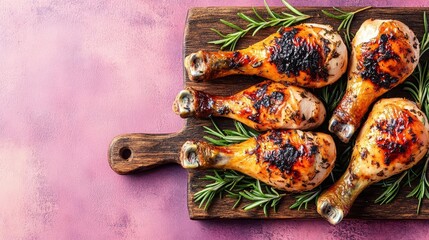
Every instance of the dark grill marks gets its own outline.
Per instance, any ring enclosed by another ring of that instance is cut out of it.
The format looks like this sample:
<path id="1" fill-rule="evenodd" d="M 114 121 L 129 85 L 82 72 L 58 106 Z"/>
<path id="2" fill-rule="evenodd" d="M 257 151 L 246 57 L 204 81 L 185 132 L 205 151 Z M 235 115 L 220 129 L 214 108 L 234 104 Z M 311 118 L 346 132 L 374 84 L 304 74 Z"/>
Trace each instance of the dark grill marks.
<path id="1" fill-rule="evenodd" d="M 223 106 L 217 110 L 217 113 L 220 115 L 226 115 L 230 113 L 230 109 L 226 106 Z"/>
<path id="2" fill-rule="evenodd" d="M 268 162 L 268 163 L 271 167 L 272 165 L 279 169 L 282 173 L 290 173 L 291 170 L 298 158 L 304 155 L 303 149 L 296 149 L 293 145 L 289 144 L 285 143 L 287 144 L 282 145 L 279 149 L 271 151 L 267 151 L 263 156 L 264 162 Z"/>
<path id="3" fill-rule="evenodd" d="M 379 131 L 383 133 L 387 133 L 391 135 L 393 135 L 397 133 L 401 133 L 405 130 L 409 123 L 412 123 L 413 119 L 410 117 L 409 117 L 406 119 L 405 120 L 402 116 L 399 118 L 389 119 L 389 121 L 384 120 L 377 123 L 376 127 Z"/>
<path id="4" fill-rule="evenodd" d="M 286 137 L 289 132 L 279 131 L 272 131 L 271 133 L 267 134 L 260 135 L 257 139 L 258 145 L 259 146 L 256 151 L 258 161 L 268 163 L 267 171 L 273 171 L 273 168 L 278 169 L 284 178 L 286 178 L 285 174 L 286 174 L 295 179 L 299 179 L 300 175 L 300 172 L 293 169 L 297 162 L 302 158 L 310 158 L 318 153 L 318 147 L 313 145 L 309 146 L 301 145 L 299 147 L 295 147 Z"/>
<path id="5" fill-rule="evenodd" d="M 362 159 L 366 159 L 368 155 L 369 151 L 365 148 L 363 148 L 362 150 L 361 148 L 360 155 Z"/>
<path id="6" fill-rule="evenodd" d="M 196 92 L 197 105 L 196 112 L 196 116 L 204 118 L 209 117 L 212 115 L 213 111 L 213 106 L 214 102 L 212 96 L 203 92 L 197 91 Z"/>
<path id="7" fill-rule="evenodd" d="M 250 56 L 249 58 L 249 55 L 244 55 L 239 52 L 240 51 L 236 51 L 232 53 L 232 58 L 230 58 L 227 62 L 229 68 L 232 69 L 236 69 L 242 67 L 246 65 L 251 64 L 252 67 L 256 68 L 262 65 L 262 62 L 253 62 L 256 60 L 252 60 Z"/>
<path id="8" fill-rule="evenodd" d="M 399 80 L 398 78 L 391 76 L 388 72 L 383 72 L 380 68 L 380 63 L 392 59 L 397 61 L 401 61 L 399 57 L 396 53 L 392 51 L 390 41 L 395 41 L 396 37 L 393 35 L 382 34 L 377 42 L 369 43 L 370 45 L 375 44 L 379 46 L 373 50 L 368 51 L 363 53 L 361 57 L 361 63 L 360 63 L 363 67 L 363 71 L 361 71 L 361 77 L 369 80 L 378 88 L 382 88 L 389 89 L 393 87 Z"/>
<path id="9" fill-rule="evenodd" d="M 271 96 L 271 100 L 274 101 L 282 102 L 284 99 L 284 94 L 280 92 L 276 91 L 272 93 Z"/>
<path id="10" fill-rule="evenodd" d="M 331 51 L 331 50 L 329 46 L 330 43 L 329 40 L 328 40 L 324 38 L 322 38 L 323 46 L 323 50 L 326 57 Z"/>
<path id="11" fill-rule="evenodd" d="M 376 140 L 377 145 L 384 151 L 384 162 L 387 166 L 393 161 L 408 151 L 410 151 L 410 146 L 415 143 L 416 139 L 416 135 L 413 133 L 411 124 L 415 121 L 407 112 L 401 112 L 396 118 L 385 120 L 378 121 L 375 126 L 377 130 L 382 134 Z"/>
<path id="12" fill-rule="evenodd" d="M 284 94 L 280 92 L 274 91 L 276 92 L 272 92 L 269 96 L 269 94 L 264 94 L 262 97 L 255 101 L 254 105 L 253 105 L 255 109 L 259 110 L 261 107 L 262 106 L 267 108 L 271 106 L 272 105 L 278 104 L 283 102 L 284 98 Z"/>
<path id="13" fill-rule="evenodd" d="M 283 139 L 282 135 L 280 131 L 272 131 L 270 135 L 267 136 L 268 140 L 273 142 L 274 144 L 278 145 L 282 144 L 283 140 Z"/>
<path id="14" fill-rule="evenodd" d="M 310 149 L 310 154 L 313 155 L 317 154 L 319 150 L 318 147 L 319 146 L 311 146 Z"/>
<path id="15" fill-rule="evenodd" d="M 245 96 L 253 102 L 253 106 L 257 112 L 257 113 L 248 116 L 247 118 L 252 121 L 256 123 L 259 123 L 260 112 L 262 107 L 268 108 L 268 110 L 272 113 L 276 110 L 279 105 L 283 103 L 284 99 L 284 93 L 277 91 L 275 91 L 270 94 L 267 93 L 267 89 L 269 85 L 269 84 L 258 85 L 256 91 L 248 93 L 245 93 Z"/>
<path id="16" fill-rule="evenodd" d="M 235 51 L 231 60 L 230 61 L 229 60 L 228 67 L 232 69 L 238 68 L 242 66 L 250 61 L 249 57 L 246 55 L 243 57 L 241 53 L 237 51 Z"/>
<path id="17" fill-rule="evenodd" d="M 259 123 L 259 120 L 260 114 L 258 113 L 254 114 L 252 114 L 247 117 L 248 119 L 256 123 Z"/>
<path id="18" fill-rule="evenodd" d="M 385 156 L 384 162 L 387 166 L 388 165 L 401 154 L 405 153 L 407 149 L 407 145 L 409 144 L 404 144 L 384 139 L 377 139 L 377 145 L 384 150 Z"/>
<path id="19" fill-rule="evenodd" d="M 328 76 L 328 72 L 323 63 L 324 59 L 322 52 L 328 50 L 329 48 L 322 49 L 318 44 L 310 44 L 300 37 L 295 37 L 300 30 L 297 28 L 284 28 L 281 32 L 281 37 L 275 39 L 275 45 L 270 48 L 270 62 L 275 64 L 279 73 L 286 73 L 289 77 L 292 75 L 299 76 L 301 70 L 306 73 L 314 80 L 317 81 L 322 79 L 326 81 Z"/>

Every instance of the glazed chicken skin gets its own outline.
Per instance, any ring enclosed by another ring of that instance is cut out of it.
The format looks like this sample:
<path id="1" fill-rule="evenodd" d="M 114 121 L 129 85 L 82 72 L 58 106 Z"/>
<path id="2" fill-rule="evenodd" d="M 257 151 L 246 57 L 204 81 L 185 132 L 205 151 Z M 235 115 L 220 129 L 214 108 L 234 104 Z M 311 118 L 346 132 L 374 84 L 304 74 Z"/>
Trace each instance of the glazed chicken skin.
<path id="1" fill-rule="evenodd" d="M 329 123 L 329 130 L 338 136 L 341 141 L 348 142 L 361 123 L 362 119 L 366 113 L 369 107 L 378 97 L 406 80 L 409 75 L 413 72 L 418 63 L 420 54 L 419 43 L 413 32 L 404 24 L 395 20 L 375 20 L 371 19 L 364 22 L 356 34 L 352 44 L 352 53 L 348 76 L 347 90 L 341 101 L 334 111 L 333 115 Z"/>
<path id="2" fill-rule="evenodd" d="M 390 99 L 382 99 L 375 104 L 367 120 L 361 130 L 357 138 L 352 154 L 351 160 L 348 168 L 341 178 L 318 198 L 317 205 L 317 212 L 324 217 L 332 224 L 336 224 L 341 221 L 344 216 L 346 216 L 353 203 L 358 196 L 365 188 L 374 183 L 390 177 L 414 166 L 423 158 L 427 151 L 428 147 L 428 134 L 429 126 L 425 115 L 413 102 L 405 99 L 397 98 Z"/>
<path id="3" fill-rule="evenodd" d="M 331 136 L 323 133 L 305 132 L 298 130 L 278 130 L 276 131 L 270 131 L 241 143 L 228 146 L 214 146 L 205 142 L 198 142 L 188 141 L 183 145 L 180 156 L 182 167 L 190 169 L 199 168 L 197 169 L 215 168 L 236 170 L 259 180 L 277 189 L 293 192 L 311 190 L 320 184 L 331 173 L 336 157 L 336 149 L 335 144 Z"/>
<path id="4" fill-rule="evenodd" d="M 173 105 L 174 112 L 184 118 L 194 116 L 200 118 L 205 118 L 213 116 L 231 118 L 241 122 L 250 127 L 260 131 L 275 129 L 310 129 L 315 128 L 322 124 L 326 115 L 326 111 L 323 103 L 312 94 L 304 89 L 294 86 L 285 86 L 284 84 L 269 81 L 265 81 L 249 88 L 234 95 L 225 97 L 221 96 L 215 96 L 189 88 L 180 92 L 177 97 Z"/>
<path id="5" fill-rule="evenodd" d="M 191 81 L 200 81 L 213 79 L 235 74 L 252 75 L 260 76 L 275 81 L 280 81 L 299 86 L 314 88 L 319 88 L 331 84 L 340 78 L 346 70 L 348 57 L 347 49 L 339 34 L 334 31 L 332 27 L 328 25 L 314 24 L 307 23 L 291 27 L 285 27 L 261 41 L 244 49 L 236 51 L 220 51 L 216 52 L 200 51 L 191 54 L 185 58 L 184 64 Z"/>

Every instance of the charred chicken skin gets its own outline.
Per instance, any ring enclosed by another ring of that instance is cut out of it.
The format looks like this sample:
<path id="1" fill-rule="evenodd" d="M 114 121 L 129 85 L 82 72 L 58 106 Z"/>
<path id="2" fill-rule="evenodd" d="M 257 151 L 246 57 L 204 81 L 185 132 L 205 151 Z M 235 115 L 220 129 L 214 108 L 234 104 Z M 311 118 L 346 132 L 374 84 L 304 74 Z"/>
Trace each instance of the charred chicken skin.
<path id="1" fill-rule="evenodd" d="M 361 123 L 361 121 L 371 104 L 380 96 L 394 87 L 406 80 L 413 71 L 417 65 L 419 60 L 419 43 L 413 32 L 404 24 L 395 20 L 375 20 L 371 19 L 364 22 L 356 34 L 352 44 L 352 53 L 348 77 L 347 90 L 341 101 L 334 111 L 334 113 L 329 123 L 329 130 L 337 135 L 341 141 L 348 142 Z"/>
<path id="2" fill-rule="evenodd" d="M 280 81 L 299 86 L 314 88 L 319 88 L 330 84 L 339 79 L 342 74 L 346 71 L 348 55 L 346 47 L 339 34 L 335 32 L 331 26 L 318 24 L 303 24 L 291 27 L 285 27 L 261 41 L 244 49 L 236 51 L 220 51 L 216 52 L 200 51 L 191 54 L 185 58 L 184 64 L 191 81 L 199 81 L 208 80 L 235 74 L 254 75 L 259 76 L 276 81 Z"/>
<path id="3" fill-rule="evenodd" d="M 247 89 L 234 95 L 225 97 L 219 96 L 215 96 L 189 88 L 180 92 L 177 97 L 173 105 L 173 110 L 183 118 L 194 116 L 200 118 L 206 118 L 212 116 L 228 117 L 239 121 L 256 130 L 263 131 L 273 129 L 311 129 L 317 127 L 323 123 L 326 113 L 323 103 L 312 94 L 304 89 L 294 86 L 285 86 L 284 84 L 269 81 L 265 81 Z"/>
<path id="4" fill-rule="evenodd" d="M 351 160 L 348 168 L 341 178 L 318 198 L 317 205 L 317 211 L 331 223 L 336 225 L 346 215 L 357 197 L 366 187 L 374 183 L 392 176 L 412 167 L 420 161 L 426 153 L 428 148 L 428 134 L 429 126 L 425 115 L 414 103 L 405 99 L 394 98 L 379 100 L 374 106 L 358 136 L 353 150 Z"/>
<path id="5" fill-rule="evenodd" d="M 310 190 L 319 185 L 330 173 L 334 165 L 336 157 L 336 149 L 335 144 L 331 136 L 322 133 L 306 132 L 298 130 L 279 130 L 275 131 L 270 131 L 241 143 L 228 146 L 214 146 L 204 142 L 197 142 L 189 141 L 184 144 L 182 148 L 180 157 L 183 168 L 195 168 L 202 169 L 211 168 L 230 169 L 238 171 L 257 179 L 275 188 L 286 191 L 295 192 Z"/>

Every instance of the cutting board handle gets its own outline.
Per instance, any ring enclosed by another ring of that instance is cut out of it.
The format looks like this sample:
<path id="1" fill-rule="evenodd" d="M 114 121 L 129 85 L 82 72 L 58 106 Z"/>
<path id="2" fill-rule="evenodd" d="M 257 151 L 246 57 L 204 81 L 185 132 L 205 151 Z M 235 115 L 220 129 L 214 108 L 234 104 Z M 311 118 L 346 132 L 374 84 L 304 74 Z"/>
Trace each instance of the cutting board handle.
<path id="1" fill-rule="evenodd" d="M 146 170 L 157 166 L 169 163 L 179 163 L 180 149 L 184 141 L 181 131 L 180 133 L 166 134 L 145 134 L 139 133 L 120 135 L 114 138 L 111 143 L 109 149 L 109 163 L 111 168 L 118 174 L 129 174 L 138 171 Z"/>

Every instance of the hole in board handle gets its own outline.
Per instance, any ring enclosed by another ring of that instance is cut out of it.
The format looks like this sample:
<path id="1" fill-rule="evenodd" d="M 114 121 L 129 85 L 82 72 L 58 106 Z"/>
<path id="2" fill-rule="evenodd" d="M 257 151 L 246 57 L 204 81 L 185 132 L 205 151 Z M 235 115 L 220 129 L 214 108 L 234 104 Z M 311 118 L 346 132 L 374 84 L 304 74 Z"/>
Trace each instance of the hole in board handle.
<path id="1" fill-rule="evenodd" d="M 127 147 L 124 147 L 119 150 L 119 155 L 123 160 L 127 160 L 131 157 L 132 153 L 131 149 Z"/>

